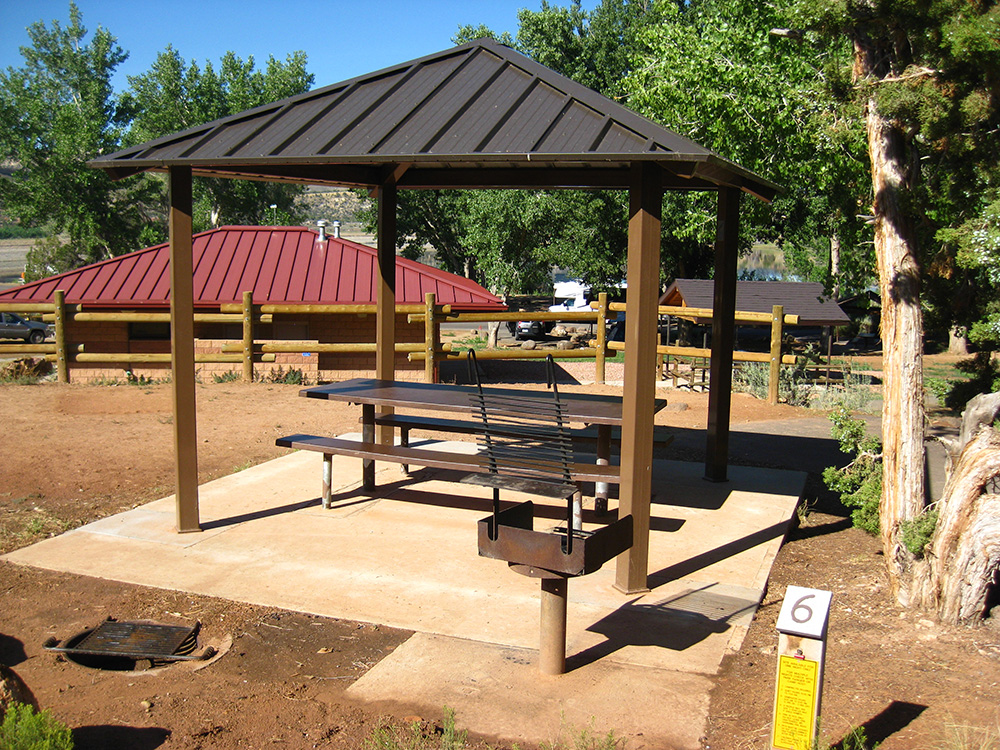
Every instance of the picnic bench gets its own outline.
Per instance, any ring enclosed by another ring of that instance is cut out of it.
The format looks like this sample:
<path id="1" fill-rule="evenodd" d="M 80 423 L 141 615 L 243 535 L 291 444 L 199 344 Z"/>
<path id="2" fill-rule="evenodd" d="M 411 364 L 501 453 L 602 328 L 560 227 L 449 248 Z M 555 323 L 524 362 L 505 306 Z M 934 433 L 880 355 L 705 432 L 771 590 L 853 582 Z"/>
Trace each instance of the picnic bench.
<path id="1" fill-rule="evenodd" d="M 332 495 L 332 456 L 341 455 L 363 459 L 362 479 L 365 489 L 375 489 L 375 461 L 479 473 L 488 472 L 481 456 L 409 446 L 409 429 L 429 429 L 444 432 L 479 434 L 483 429 L 480 421 L 472 418 L 471 399 L 477 391 L 474 387 L 359 378 L 300 390 L 302 397 L 344 401 L 362 405 L 362 439 L 300 434 L 278 438 L 276 444 L 283 447 L 316 451 L 323 454 L 323 505 L 329 508 Z M 584 423 L 584 429 L 572 431 L 574 441 L 596 441 L 596 459 L 595 463 L 572 461 L 571 472 L 573 481 L 595 483 L 595 505 L 599 513 L 607 509 L 608 485 L 620 483 L 620 468 L 610 462 L 613 429 L 621 425 L 621 399 L 596 394 L 570 394 L 562 397 L 567 422 Z M 375 442 L 375 424 L 400 428 L 405 436 L 400 445 Z M 382 411 L 376 415 L 376 409 L 386 407 L 462 414 L 464 419 L 404 415 Z M 529 406 L 533 398 L 545 399 L 544 392 L 506 388 L 486 388 L 491 396 L 515 396 L 526 399 Z M 657 399 L 653 409 L 664 408 L 665 400 Z"/>

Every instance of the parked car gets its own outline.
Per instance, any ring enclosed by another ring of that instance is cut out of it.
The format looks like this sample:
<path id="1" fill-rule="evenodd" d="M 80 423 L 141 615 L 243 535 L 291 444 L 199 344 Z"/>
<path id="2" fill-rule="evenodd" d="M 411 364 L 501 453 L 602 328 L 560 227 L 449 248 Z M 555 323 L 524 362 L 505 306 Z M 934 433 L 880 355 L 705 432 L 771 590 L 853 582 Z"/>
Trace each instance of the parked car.
<path id="1" fill-rule="evenodd" d="M 515 326 L 514 335 L 517 340 L 530 339 L 541 339 L 548 335 L 553 329 L 555 325 L 554 321 L 543 321 L 534 320 L 530 321 L 518 321 Z"/>
<path id="2" fill-rule="evenodd" d="M 27 320 L 13 313 L 0 313 L 0 338 L 18 338 L 33 344 L 41 344 L 49 334 L 49 328 L 43 323 Z"/>

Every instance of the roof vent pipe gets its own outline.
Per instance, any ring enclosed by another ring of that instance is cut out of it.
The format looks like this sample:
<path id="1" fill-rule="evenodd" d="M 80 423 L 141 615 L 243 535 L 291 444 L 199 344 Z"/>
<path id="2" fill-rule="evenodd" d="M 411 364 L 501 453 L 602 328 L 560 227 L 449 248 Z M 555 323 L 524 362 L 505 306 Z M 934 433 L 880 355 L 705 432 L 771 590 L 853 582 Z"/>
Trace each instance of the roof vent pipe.
<path id="1" fill-rule="evenodd" d="M 333 233 L 333 237 L 337 239 L 341 239 L 341 222 L 338 220 L 334 220 L 332 223 Z"/>
<path id="2" fill-rule="evenodd" d="M 318 241 L 321 242 L 325 242 L 327 238 L 326 237 L 326 232 L 327 220 L 318 220 L 317 225 L 319 234 Z"/>

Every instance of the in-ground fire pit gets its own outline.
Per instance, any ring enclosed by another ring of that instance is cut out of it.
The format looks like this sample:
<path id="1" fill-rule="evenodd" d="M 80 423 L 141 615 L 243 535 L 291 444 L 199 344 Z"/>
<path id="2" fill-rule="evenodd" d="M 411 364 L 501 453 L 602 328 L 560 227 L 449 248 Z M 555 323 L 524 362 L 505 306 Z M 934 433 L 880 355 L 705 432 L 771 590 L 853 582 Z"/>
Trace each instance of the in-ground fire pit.
<path id="1" fill-rule="evenodd" d="M 148 622 L 122 622 L 112 619 L 108 619 L 95 628 L 84 631 L 62 642 L 52 637 L 43 645 L 46 650 L 58 653 L 73 662 L 89 668 L 117 671 L 129 671 L 142 670 L 178 661 L 197 661 L 210 659 L 217 651 L 209 645 L 197 654 L 200 623 L 193 625 L 167 625 Z"/>

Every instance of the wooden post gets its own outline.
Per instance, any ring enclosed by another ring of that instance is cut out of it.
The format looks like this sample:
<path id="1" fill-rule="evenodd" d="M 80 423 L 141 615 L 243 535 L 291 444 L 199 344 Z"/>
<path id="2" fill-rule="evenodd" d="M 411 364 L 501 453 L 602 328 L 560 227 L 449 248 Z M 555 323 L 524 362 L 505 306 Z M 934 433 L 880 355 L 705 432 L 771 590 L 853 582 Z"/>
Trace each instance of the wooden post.
<path id="1" fill-rule="evenodd" d="M 772 310 L 770 349 L 770 362 L 768 396 L 768 400 L 771 405 L 777 405 L 779 398 L 780 371 L 782 352 L 783 319 L 784 315 L 782 305 L 773 305 Z"/>
<path id="2" fill-rule="evenodd" d="M 647 591 L 654 413 L 652 407 L 655 396 L 655 367 L 659 288 L 662 179 L 660 166 L 643 162 L 631 166 L 630 193 L 630 215 L 628 231 L 627 305 L 623 399 L 623 420 L 621 434 L 621 474 L 619 516 L 633 515 L 633 547 L 617 558 L 615 587 L 628 594 Z"/>
<path id="3" fill-rule="evenodd" d="M 197 449 L 193 298 L 192 184 L 191 167 L 170 167 L 169 174 L 170 210 L 169 219 L 171 293 L 171 323 L 173 419 L 176 466 L 176 524 L 179 533 L 200 531 L 197 466 Z"/>
<path id="4" fill-rule="evenodd" d="M 54 295 L 54 319 L 56 346 L 57 378 L 60 383 L 69 383 L 68 361 L 66 347 L 66 327 L 65 294 L 63 290 L 55 290 Z"/>
<path id="5" fill-rule="evenodd" d="M 596 351 L 597 351 L 595 358 L 595 382 L 601 384 L 605 383 L 606 377 L 606 356 L 608 301 L 608 296 L 606 292 L 602 292 L 598 295 Z"/>
<path id="6" fill-rule="evenodd" d="M 245 291 L 242 296 L 243 316 L 243 360 L 242 364 L 243 372 L 243 382 L 252 383 L 254 378 L 253 357 L 253 345 L 254 341 L 253 328 L 253 296 L 251 291 Z"/>
<path id="7" fill-rule="evenodd" d="M 731 404 L 733 349 L 735 337 L 735 321 L 740 189 L 726 187 L 719 189 L 718 202 L 717 236 L 715 250 L 713 320 L 711 353 L 705 479 L 715 482 L 727 481 L 729 426 Z"/>
<path id="8" fill-rule="evenodd" d="M 376 189 L 377 207 L 377 250 L 379 277 L 377 281 L 376 346 L 376 370 L 375 375 L 376 379 L 394 380 L 395 362 L 395 293 L 397 225 L 396 221 L 397 193 L 395 182 L 390 179 Z M 382 444 L 392 444 L 394 440 L 394 429 L 378 426 L 376 441 Z M 391 413 L 392 408 L 385 408 L 384 412 Z"/>
<path id="9" fill-rule="evenodd" d="M 424 379 L 426 383 L 436 383 L 436 372 L 437 364 L 435 358 L 435 351 L 437 347 L 439 325 L 435 314 L 436 298 L 435 293 L 425 293 L 425 312 L 424 316 L 425 330 L 425 358 Z"/>

